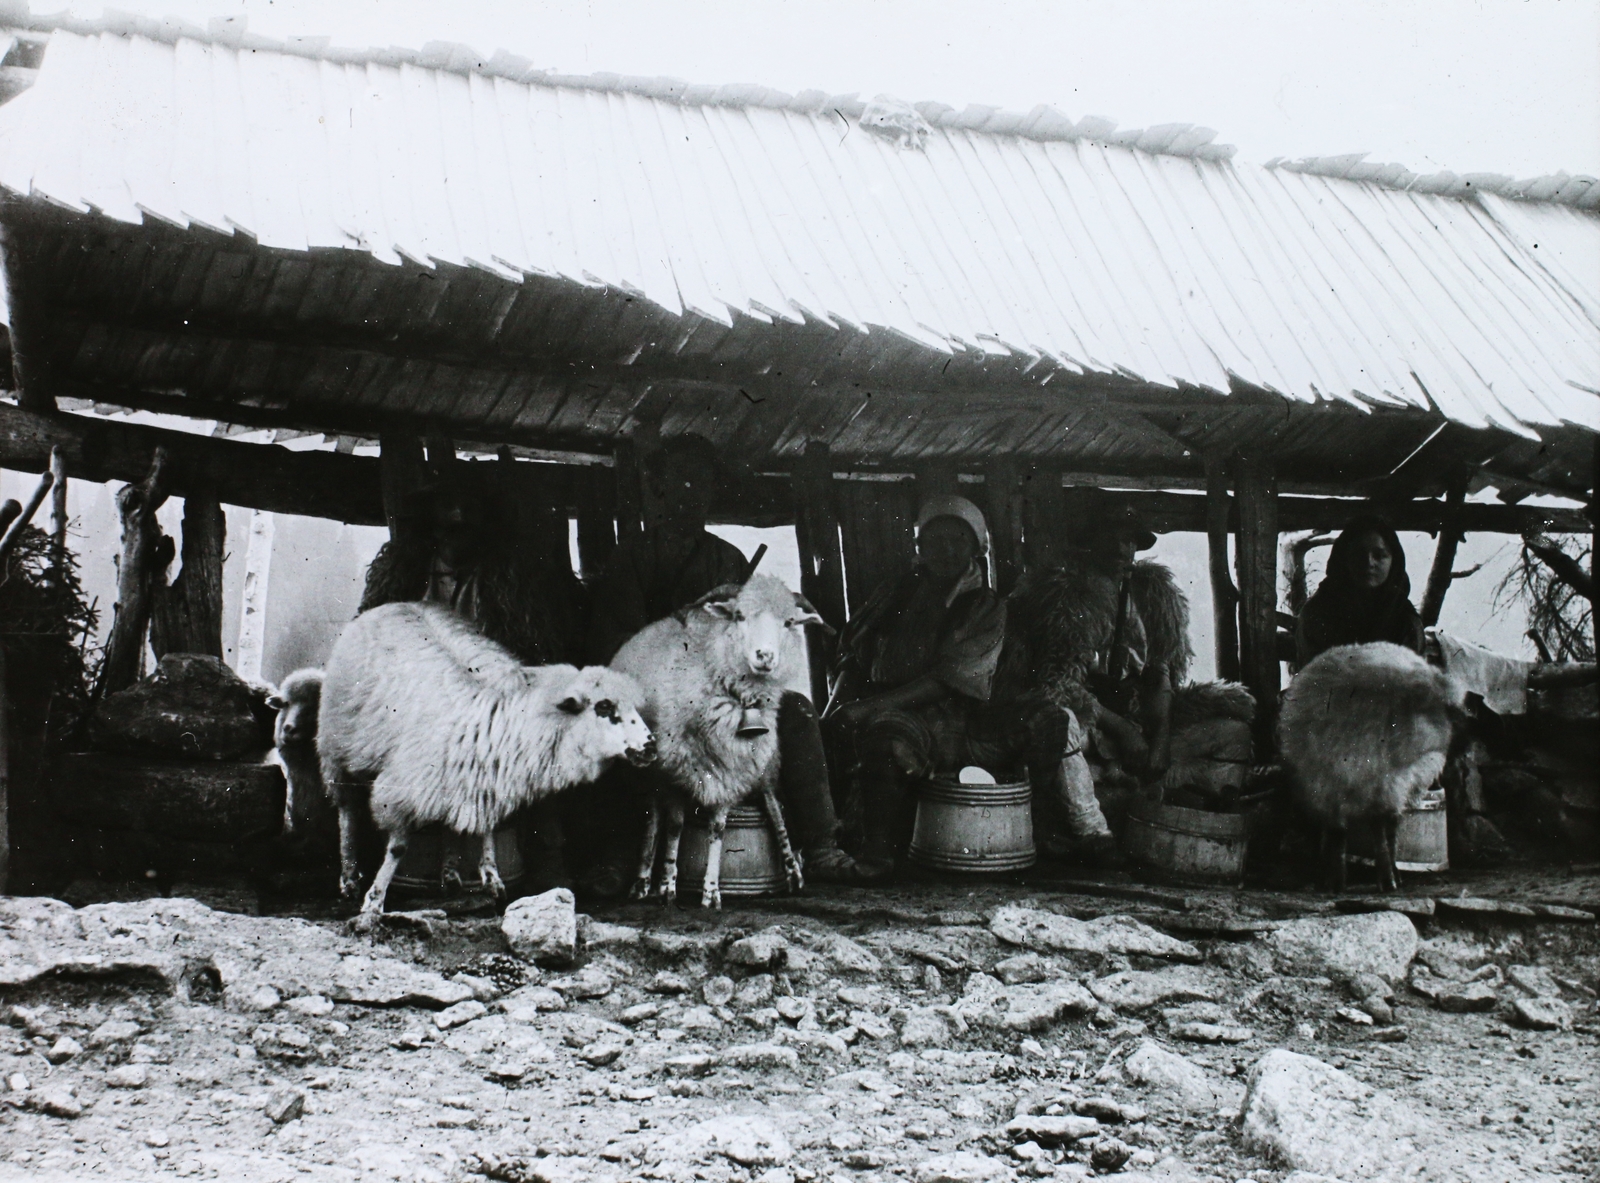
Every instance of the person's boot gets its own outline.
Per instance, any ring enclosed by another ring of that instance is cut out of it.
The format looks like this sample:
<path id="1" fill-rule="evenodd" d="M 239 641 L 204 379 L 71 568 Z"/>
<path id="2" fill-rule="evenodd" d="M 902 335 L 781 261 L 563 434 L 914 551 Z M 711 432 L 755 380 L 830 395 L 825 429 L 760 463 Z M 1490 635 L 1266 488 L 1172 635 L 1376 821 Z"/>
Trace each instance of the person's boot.
<path id="1" fill-rule="evenodd" d="M 875 864 L 854 858 L 831 842 L 824 845 L 815 846 L 803 852 L 804 873 L 808 883 L 840 884 L 863 884 L 882 881 L 892 872 L 892 864 Z"/>

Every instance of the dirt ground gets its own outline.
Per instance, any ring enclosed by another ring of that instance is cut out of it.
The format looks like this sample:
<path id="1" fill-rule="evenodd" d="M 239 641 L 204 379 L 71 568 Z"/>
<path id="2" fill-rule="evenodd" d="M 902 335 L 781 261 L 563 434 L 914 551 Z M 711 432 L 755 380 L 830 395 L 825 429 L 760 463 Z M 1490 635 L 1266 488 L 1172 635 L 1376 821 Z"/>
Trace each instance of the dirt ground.
<path id="1" fill-rule="evenodd" d="M 1450 1014 L 1402 982 L 1393 991 L 1392 1022 L 1368 1022 L 1338 966 L 1310 973 L 1274 954 L 1270 934 L 1285 920 L 1342 914 L 1329 896 L 1012 882 L 928 883 L 893 891 L 830 889 L 729 907 L 719 915 L 643 904 L 589 909 L 588 947 L 575 966 L 539 969 L 511 957 L 497 918 L 432 914 L 394 920 L 377 946 L 341 935 L 354 948 L 452 975 L 466 970 L 479 1000 L 449 1010 L 240 993 L 223 981 L 174 990 L 148 975 L 52 976 L 0 988 L 0 1178 L 202 1178 L 268 1180 L 707 1180 L 711 1183 L 1079 1178 L 1113 1165 L 1121 1178 L 1279 1182 L 1293 1172 L 1242 1120 L 1251 1068 L 1275 1047 L 1313 1056 L 1421 1116 L 1434 1148 L 1408 1176 L 1446 1180 L 1600 1179 L 1600 934 L 1593 919 L 1414 905 L 1418 961 L 1489 987 L 1489 1010 Z M 1065 918 L 1130 917 L 1191 953 L 1026 950 L 996 935 L 996 910 L 1014 905 Z M 1468 896 L 1579 907 L 1600 902 L 1600 871 L 1429 881 L 1426 899 Z M 1024 1026 L 982 1020 L 973 1001 L 998 988 L 1016 994 L 1053 988 L 1089 1002 Z M 1566 1007 L 1567 1029 L 1531 1030 L 1513 1015 L 1513 966 L 1546 969 Z M 1148 1005 L 1100 1003 L 1084 991 L 1128 970 L 1142 981 L 1203 972 L 1207 986 Z M 1131 1070 L 1147 1043 L 1198 1068 L 1202 1098 Z M 1083 1138 L 1027 1136 L 1007 1123 L 1073 1115 L 1097 1113 L 1101 1129 Z M 249 891 L 192 893 L 222 910 L 261 910 Z M 324 913 L 315 923 L 342 933 L 342 922 Z"/>

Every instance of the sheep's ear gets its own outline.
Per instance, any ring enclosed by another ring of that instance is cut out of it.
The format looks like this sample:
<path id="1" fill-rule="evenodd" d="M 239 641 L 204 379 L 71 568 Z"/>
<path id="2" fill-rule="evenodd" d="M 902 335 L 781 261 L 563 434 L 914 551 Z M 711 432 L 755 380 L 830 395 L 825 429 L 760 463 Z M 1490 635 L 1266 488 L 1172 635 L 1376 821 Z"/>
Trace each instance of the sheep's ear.
<path id="1" fill-rule="evenodd" d="M 725 619 L 731 619 L 733 613 L 732 604 L 742 589 L 738 584 L 723 584 L 712 589 L 676 613 L 680 622 L 687 623 L 688 614 L 698 608 L 704 608 L 707 612 Z"/>
<path id="2" fill-rule="evenodd" d="M 792 623 L 817 626 L 830 635 L 836 635 L 836 630 L 823 619 L 811 603 L 802 595 L 796 593 L 794 597 L 796 605 L 801 611 L 801 615 L 795 618 Z"/>
<path id="3" fill-rule="evenodd" d="M 273 692 L 266 695 L 264 700 L 266 705 L 276 710 L 283 710 L 289 705 L 288 700 L 276 692 Z"/>
<path id="4" fill-rule="evenodd" d="M 706 612 L 720 619 L 731 620 L 735 619 L 735 608 L 732 600 L 710 600 L 701 605 Z"/>
<path id="5" fill-rule="evenodd" d="M 582 713 L 588 704 L 584 698 L 574 693 L 569 693 L 557 703 L 557 708 L 564 713 L 575 715 Z"/>

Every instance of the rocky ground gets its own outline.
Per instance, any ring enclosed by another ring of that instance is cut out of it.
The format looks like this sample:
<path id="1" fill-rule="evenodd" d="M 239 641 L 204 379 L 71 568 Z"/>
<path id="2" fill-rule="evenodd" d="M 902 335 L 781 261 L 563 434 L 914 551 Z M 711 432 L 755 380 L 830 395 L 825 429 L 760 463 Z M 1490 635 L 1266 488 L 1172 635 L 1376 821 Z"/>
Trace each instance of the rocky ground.
<path id="1" fill-rule="evenodd" d="M 338 920 L 246 915 L 256 901 L 240 894 L 72 905 L 54 899 L 0 899 L 0 1178 L 665 1180 L 722 1183 L 932 1183 L 1113 1174 L 1131 1180 L 1600 1179 L 1600 936 L 1591 910 L 1549 905 L 1600 899 L 1600 874 L 1506 887 L 1495 900 L 1422 895 L 1386 902 L 1301 895 L 1112 888 L 923 885 L 896 893 L 836 890 L 730 908 L 720 915 L 636 904 L 581 918 L 564 892 L 519 901 L 503 920 L 423 912 L 391 916 L 378 944 L 347 935 Z"/>

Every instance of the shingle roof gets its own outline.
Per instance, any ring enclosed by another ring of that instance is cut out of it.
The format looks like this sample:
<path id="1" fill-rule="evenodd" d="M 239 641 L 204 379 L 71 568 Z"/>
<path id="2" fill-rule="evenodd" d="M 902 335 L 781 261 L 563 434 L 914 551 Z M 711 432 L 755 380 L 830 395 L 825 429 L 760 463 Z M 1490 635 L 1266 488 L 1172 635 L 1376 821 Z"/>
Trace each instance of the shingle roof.
<path id="1" fill-rule="evenodd" d="M 545 75 L 503 55 L 484 63 L 455 47 L 345 54 L 313 43 L 262 45 L 218 29 L 202 38 L 147 25 L 133 32 L 56 28 L 36 84 L 0 109 L 0 185 L 17 194 L 120 219 L 245 232 L 269 249 L 347 248 L 383 261 L 466 266 L 515 282 L 534 276 L 641 297 L 686 323 L 681 341 L 663 340 L 658 321 L 607 343 L 607 360 L 644 361 L 685 349 L 695 320 L 751 322 L 744 354 L 759 354 L 760 325 L 784 322 L 915 346 L 934 357 L 1016 359 L 1036 385 L 1084 374 L 1225 393 L 1244 383 L 1299 401 L 1438 410 L 1457 422 L 1526 434 L 1536 425 L 1600 426 L 1600 218 L 1583 208 L 1429 186 L 1329 165 L 1268 168 L 1228 162 L 1205 130 L 1176 124 L 1117 137 L 1106 124 L 1069 121 L 1042 107 L 1028 116 L 770 92 L 759 87 L 697 88 L 670 81 Z"/>

